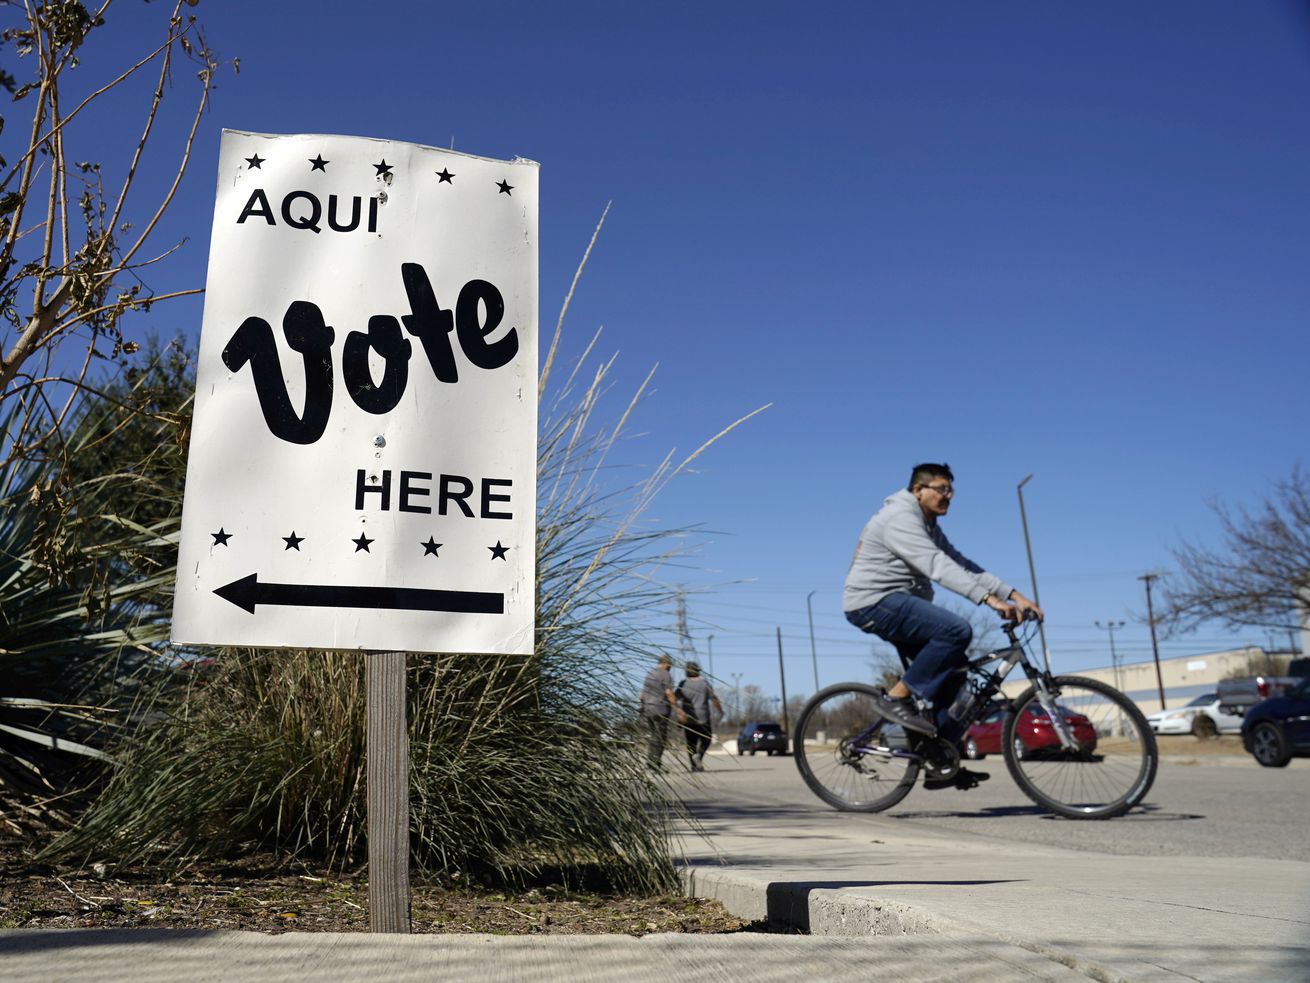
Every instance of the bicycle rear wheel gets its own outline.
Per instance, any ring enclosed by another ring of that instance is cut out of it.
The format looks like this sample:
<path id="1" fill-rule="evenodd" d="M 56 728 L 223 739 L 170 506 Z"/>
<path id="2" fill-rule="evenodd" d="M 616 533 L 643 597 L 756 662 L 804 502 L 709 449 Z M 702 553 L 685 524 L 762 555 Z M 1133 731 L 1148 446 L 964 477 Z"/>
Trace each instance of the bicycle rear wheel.
<path id="1" fill-rule="evenodd" d="M 870 812 L 885 810 L 902 800 L 912 788 L 919 771 L 918 757 L 910 753 L 908 737 L 900 726 L 885 721 L 875 710 L 881 691 L 861 683 L 843 683 L 821 690 L 806 704 L 797 723 L 793 752 L 801 777 L 816 795 L 839 810 Z"/>
<path id="2" fill-rule="evenodd" d="M 1064 748 L 1034 685 L 1017 698 L 1005 720 L 1002 748 L 1008 770 L 1022 791 L 1037 804 L 1061 816 L 1076 819 L 1104 819 L 1121 815 L 1141 802 L 1153 784 L 1159 758 L 1154 736 L 1138 707 L 1115 688 L 1095 680 L 1073 676 L 1054 676 L 1048 687 L 1066 727 L 1071 731 L 1078 745 L 1075 749 Z M 1022 741 L 1023 757 L 1014 752 Z"/>

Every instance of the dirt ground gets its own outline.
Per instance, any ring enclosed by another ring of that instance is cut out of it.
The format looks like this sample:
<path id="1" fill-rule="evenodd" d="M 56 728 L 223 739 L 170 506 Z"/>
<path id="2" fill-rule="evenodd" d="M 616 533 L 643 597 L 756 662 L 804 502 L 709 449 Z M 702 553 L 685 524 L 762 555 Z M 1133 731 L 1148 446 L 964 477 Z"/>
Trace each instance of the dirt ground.
<path id="1" fill-rule="evenodd" d="M 1199 739 L 1192 735 L 1156 735 L 1157 746 L 1161 756 L 1170 758 L 1191 757 L 1220 757 L 1250 758 L 1249 753 L 1244 750 L 1240 735 L 1224 735 L 1207 739 Z"/>
<path id="2" fill-rule="evenodd" d="M 276 866 L 269 857 L 255 857 L 238 864 L 216 865 L 167 878 L 146 871 L 106 867 L 77 871 L 25 864 L 0 854 L 0 928 L 117 928 L 140 927 L 259 931 L 273 934 L 291 931 L 368 932 L 368 895 L 365 875 L 330 875 Z M 512 894 L 479 889 L 436 887 L 412 884 L 412 926 L 415 933 L 571 934 L 726 933 L 761 930 L 761 926 L 734 918 L 719 903 L 681 897 L 604 896 L 549 887 Z"/>

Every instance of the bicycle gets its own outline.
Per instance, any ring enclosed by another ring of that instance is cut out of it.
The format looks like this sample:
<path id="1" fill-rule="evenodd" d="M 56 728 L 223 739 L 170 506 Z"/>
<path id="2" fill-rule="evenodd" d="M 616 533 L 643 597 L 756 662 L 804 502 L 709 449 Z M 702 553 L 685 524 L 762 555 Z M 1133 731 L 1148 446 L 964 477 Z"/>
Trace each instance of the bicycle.
<path id="1" fill-rule="evenodd" d="M 1138 707 L 1114 687 L 1087 677 L 1052 674 L 1035 666 L 1027 651 L 1032 629 L 1021 639 L 1007 623 L 1008 646 L 969 660 L 950 712 L 964 741 L 970 726 L 999 708 L 1005 712 L 1000 749 L 1011 777 L 1028 797 L 1047 811 L 1072 819 L 1107 819 L 1124 814 L 1142 801 L 1153 784 L 1159 760 L 1155 737 Z M 958 742 L 908 731 L 881 716 L 875 708 L 883 690 L 867 684 L 851 682 L 831 686 L 815 694 L 803 708 L 795 730 L 793 753 L 802 778 L 818 797 L 841 811 L 879 812 L 896 805 L 910 793 L 922 769 L 928 778 L 948 780 L 959 774 L 961 758 Z M 1021 668 L 1031 685 L 1015 698 L 1002 694 L 1002 685 L 1016 666 Z"/>

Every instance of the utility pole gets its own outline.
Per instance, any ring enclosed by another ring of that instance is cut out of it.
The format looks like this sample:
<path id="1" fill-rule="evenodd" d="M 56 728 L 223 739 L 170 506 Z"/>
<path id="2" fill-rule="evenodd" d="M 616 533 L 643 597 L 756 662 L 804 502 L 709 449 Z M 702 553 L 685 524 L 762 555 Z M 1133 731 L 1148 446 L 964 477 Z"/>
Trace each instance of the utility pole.
<path id="1" fill-rule="evenodd" d="M 1033 601 L 1040 608 L 1040 603 L 1033 559 L 1022 491 L 1024 485 L 1032 479 L 1033 475 L 1029 474 L 1017 485 L 1017 491 L 1028 562 L 1033 591 Z M 1050 669 L 1049 660 L 1049 654 L 1044 633 L 1044 623 L 1039 621 L 1038 626 L 1043 658 L 1044 670 L 1049 673 Z"/>
<path id="2" fill-rule="evenodd" d="M 741 717 L 740 692 L 740 679 L 743 674 L 739 672 L 731 673 L 733 680 L 733 702 L 734 724 L 739 727 L 743 724 Z"/>
<path id="3" fill-rule="evenodd" d="M 815 641 L 811 600 L 816 591 L 811 591 L 807 596 L 807 610 L 809 621 L 809 629 L 811 645 L 814 676 L 815 693 L 819 691 L 819 679 L 817 665 L 817 655 Z"/>
<path id="4" fill-rule="evenodd" d="M 1165 696 L 1159 659 L 1158 645 L 1152 604 L 1151 587 L 1151 582 L 1161 576 L 1157 573 L 1148 573 L 1137 577 L 1145 583 L 1146 598 L 1148 615 L 1158 687 L 1161 710 L 1166 708 Z"/>
<path id="5" fill-rule="evenodd" d="M 1125 621 L 1108 621 L 1105 625 L 1095 620 L 1094 625 L 1100 629 L 1108 631 L 1109 635 L 1112 663 L 1112 668 L 1116 689 L 1123 693 L 1123 686 L 1120 680 L 1119 661 L 1114 643 L 1114 632 L 1125 627 Z M 1122 713 L 1120 714 L 1120 729 L 1123 733 Z"/>
<path id="6" fill-rule="evenodd" d="M 714 677 L 712 641 L 713 643 L 714 634 L 709 634 L 707 639 L 709 678 L 713 679 Z"/>
<path id="7" fill-rule="evenodd" d="M 781 691 L 782 707 L 784 731 L 790 732 L 787 707 L 787 699 L 785 683 L 785 670 L 783 660 L 783 654 L 781 632 L 780 625 L 777 628 L 777 643 L 779 660 Z"/>
<path id="8" fill-rule="evenodd" d="M 688 628 L 685 591 L 679 588 L 676 594 L 676 633 L 678 637 L 679 654 L 684 666 L 687 661 L 694 661 L 697 655 L 694 644 Z"/>

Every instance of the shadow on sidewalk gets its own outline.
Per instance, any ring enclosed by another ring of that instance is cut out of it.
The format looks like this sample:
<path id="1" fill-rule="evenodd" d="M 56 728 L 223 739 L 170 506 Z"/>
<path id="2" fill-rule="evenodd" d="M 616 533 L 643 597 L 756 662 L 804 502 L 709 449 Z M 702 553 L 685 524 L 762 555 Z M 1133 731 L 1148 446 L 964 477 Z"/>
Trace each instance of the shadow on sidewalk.
<path id="1" fill-rule="evenodd" d="M 0 933 L 0 954 L 51 951 L 70 948 L 155 944 L 174 945 L 210 939 L 217 933 L 209 930 L 191 929 L 96 928 L 92 929 L 31 929 Z"/>
<path id="2" fill-rule="evenodd" d="M 685 798 L 682 803 L 697 818 L 703 820 L 785 819 L 792 818 L 814 819 L 815 814 L 827 816 L 828 812 L 808 805 L 765 805 L 759 804 L 741 805 L 725 804 L 714 800 L 706 799 Z"/>
<path id="3" fill-rule="evenodd" d="M 896 813 L 889 813 L 888 818 L 909 820 L 939 818 L 982 819 L 1029 816 L 1048 821 L 1061 822 L 1077 821 L 1063 818 L 1035 805 L 992 807 L 970 810 L 897 809 Z M 1205 820 L 1207 816 L 1200 814 L 1164 812 L 1149 803 L 1131 810 L 1123 816 L 1117 817 L 1114 821 L 1184 821 Z"/>

